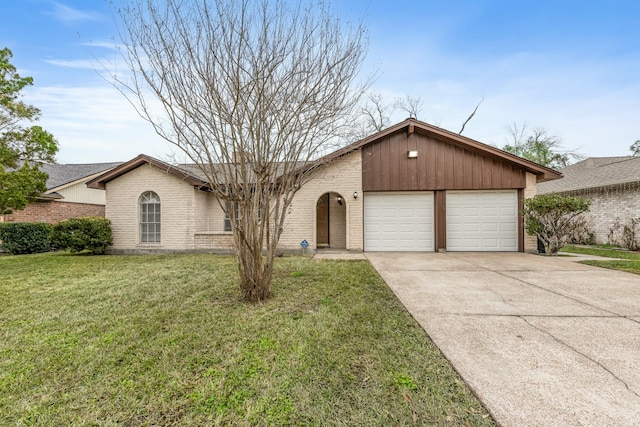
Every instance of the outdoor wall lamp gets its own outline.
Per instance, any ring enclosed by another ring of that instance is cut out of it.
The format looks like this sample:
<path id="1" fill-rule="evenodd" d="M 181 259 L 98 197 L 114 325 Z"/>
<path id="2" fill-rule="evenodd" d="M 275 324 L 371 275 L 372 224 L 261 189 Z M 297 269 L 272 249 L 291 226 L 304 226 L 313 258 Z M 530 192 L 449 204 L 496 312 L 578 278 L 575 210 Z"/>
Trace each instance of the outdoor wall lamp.
<path id="1" fill-rule="evenodd" d="M 357 199 L 358 197 L 358 192 L 356 191 L 354 191 L 353 196 L 354 199 Z"/>
<path id="2" fill-rule="evenodd" d="M 341 196 L 338 196 L 337 199 L 337 203 L 342 206 L 343 204 L 343 200 Z"/>

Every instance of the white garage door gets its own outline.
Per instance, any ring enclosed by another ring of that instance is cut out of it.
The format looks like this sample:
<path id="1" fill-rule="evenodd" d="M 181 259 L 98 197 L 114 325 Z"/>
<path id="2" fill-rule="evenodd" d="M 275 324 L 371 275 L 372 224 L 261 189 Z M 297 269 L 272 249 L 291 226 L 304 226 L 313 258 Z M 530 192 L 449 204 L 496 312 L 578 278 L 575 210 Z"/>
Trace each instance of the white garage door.
<path id="1" fill-rule="evenodd" d="M 506 191 L 474 191 L 446 192 L 446 235 L 448 251 L 518 251 L 518 232 L 517 191 L 510 190 Z"/>
<path id="2" fill-rule="evenodd" d="M 434 251 L 434 204 L 432 192 L 405 192 L 401 193 L 366 193 L 364 197 L 364 245 L 366 251 Z"/>

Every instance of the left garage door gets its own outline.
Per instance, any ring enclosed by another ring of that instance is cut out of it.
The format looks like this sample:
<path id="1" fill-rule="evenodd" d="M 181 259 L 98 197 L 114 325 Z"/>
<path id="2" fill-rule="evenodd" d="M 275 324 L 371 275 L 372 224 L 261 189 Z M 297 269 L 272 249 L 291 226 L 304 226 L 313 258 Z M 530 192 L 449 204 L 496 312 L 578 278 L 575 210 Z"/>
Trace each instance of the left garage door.
<path id="1" fill-rule="evenodd" d="M 434 251 L 434 201 L 432 192 L 404 192 L 400 193 L 364 193 L 364 241 L 365 251 Z"/>

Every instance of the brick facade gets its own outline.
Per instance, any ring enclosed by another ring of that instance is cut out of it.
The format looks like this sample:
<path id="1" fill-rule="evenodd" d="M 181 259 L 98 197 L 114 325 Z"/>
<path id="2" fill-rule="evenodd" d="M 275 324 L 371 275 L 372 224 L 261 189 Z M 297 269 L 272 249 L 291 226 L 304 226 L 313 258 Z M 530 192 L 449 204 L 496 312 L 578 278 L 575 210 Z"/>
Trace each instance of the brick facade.
<path id="1" fill-rule="evenodd" d="M 205 193 L 199 192 L 186 182 L 147 163 L 107 183 L 106 188 L 106 217 L 111 221 L 113 237 L 112 251 L 117 252 L 121 250 L 160 251 L 191 250 L 195 249 L 194 235 L 199 223 L 205 223 L 209 218 L 209 214 L 204 212 L 195 213 L 196 198 L 201 197 L 207 197 Z M 148 191 L 155 192 L 160 199 L 161 208 L 161 243 L 140 243 L 139 216 L 139 200 L 141 195 Z"/>
<path id="2" fill-rule="evenodd" d="M 590 211 L 585 214 L 589 228 L 594 234 L 596 244 L 609 243 L 608 235 L 615 220 L 619 219 L 622 224 L 627 224 L 631 218 L 640 218 L 640 183 L 627 183 L 627 184 L 575 191 L 564 193 L 565 195 L 584 197 L 591 201 Z"/>
<path id="3" fill-rule="evenodd" d="M 186 182 L 151 165 L 147 164 L 118 177 L 107 183 L 106 217 L 111 220 L 113 235 L 112 252 L 184 251 L 228 252 L 233 250 L 233 233 L 224 231 L 224 212 L 212 194 L 196 190 Z M 316 250 L 316 203 L 321 196 L 328 192 L 343 198 L 343 206 L 332 202 L 332 217 L 331 240 L 339 247 L 362 252 L 363 244 L 363 223 L 360 151 L 356 151 L 340 158 L 320 171 L 298 191 L 294 198 L 285 222 L 279 248 L 285 251 L 301 251 L 300 241 L 308 240 L 310 250 Z M 161 203 L 161 244 L 141 244 L 139 240 L 139 196 L 146 191 L 153 191 L 159 196 Z M 354 200 L 353 193 L 357 191 L 360 196 Z"/>
<path id="4" fill-rule="evenodd" d="M 280 240 L 280 248 L 291 250 L 301 250 L 300 243 L 304 240 L 308 241 L 310 250 L 317 248 L 316 205 L 320 197 L 328 192 L 332 193 L 330 220 L 333 224 L 330 228 L 332 247 L 356 251 L 363 251 L 363 239 L 364 228 L 363 213 L 363 200 L 361 164 L 361 153 L 359 149 L 338 159 L 319 172 L 296 193 L 284 225 L 284 230 Z M 342 197 L 344 205 L 340 206 L 336 203 L 338 195 Z M 353 197 L 354 192 L 358 192 L 358 199 Z"/>
<path id="5" fill-rule="evenodd" d="M 107 182 L 106 217 L 111 220 L 114 239 L 113 252 L 171 252 L 180 251 L 229 252 L 233 250 L 233 233 L 224 230 L 224 211 L 211 193 L 200 191 L 186 181 L 150 164 L 144 164 Z M 360 149 L 336 159 L 315 174 L 296 194 L 287 214 L 279 244 L 279 249 L 288 252 L 301 252 L 300 243 L 305 239 L 309 244 L 309 253 L 317 248 L 317 202 L 325 193 L 330 193 L 330 235 L 331 247 L 357 251 L 363 251 L 364 229 L 362 175 L 361 171 L 362 165 Z M 139 234 L 139 198 L 146 190 L 157 193 L 161 201 L 161 244 L 141 244 Z M 536 193 L 536 175 L 526 172 L 526 186 L 523 190 L 523 198 L 533 197 Z M 534 236 L 524 235 L 524 251 L 535 251 L 538 245 Z M 338 197 L 342 198 L 343 205 L 337 203 Z"/>
<path id="6" fill-rule="evenodd" d="M 537 183 L 536 176 L 530 173 L 526 173 L 526 186 L 523 193 L 524 200 L 525 199 L 534 197 L 537 193 Z M 525 229 L 524 234 L 524 248 L 525 252 L 537 253 L 537 237 L 528 234 Z M 522 215 L 522 213 L 519 214 Z"/>
<path id="7" fill-rule="evenodd" d="M 38 200 L 28 205 L 25 209 L 16 211 L 9 215 L 5 215 L 2 219 L 6 222 L 43 222 L 53 224 L 72 218 L 85 217 L 91 216 L 96 217 L 105 217 L 105 206 L 101 205 L 82 203 L 76 203 L 60 201 L 56 201 Z"/>

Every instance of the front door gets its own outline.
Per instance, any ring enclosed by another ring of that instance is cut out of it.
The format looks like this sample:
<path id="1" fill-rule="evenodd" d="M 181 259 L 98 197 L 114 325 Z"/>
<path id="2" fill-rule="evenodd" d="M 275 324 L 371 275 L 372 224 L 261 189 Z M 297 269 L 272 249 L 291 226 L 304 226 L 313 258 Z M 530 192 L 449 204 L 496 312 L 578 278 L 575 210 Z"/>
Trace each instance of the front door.
<path id="1" fill-rule="evenodd" d="M 329 247 L 330 242 L 329 239 L 329 201 L 330 193 L 326 193 L 318 199 L 316 208 L 317 240 L 317 248 Z"/>

